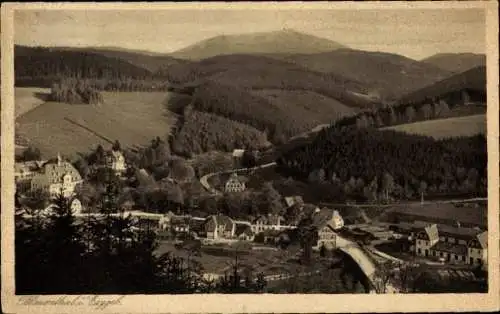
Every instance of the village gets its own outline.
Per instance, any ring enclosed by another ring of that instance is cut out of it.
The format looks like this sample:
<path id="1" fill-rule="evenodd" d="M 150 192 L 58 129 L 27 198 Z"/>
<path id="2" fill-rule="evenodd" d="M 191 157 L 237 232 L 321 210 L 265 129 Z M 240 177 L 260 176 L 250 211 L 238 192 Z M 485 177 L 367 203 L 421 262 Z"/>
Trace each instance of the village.
<path id="1" fill-rule="evenodd" d="M 487 270 L 487 240 L 486 207 L 477 201 L 451 202 L 437 202 L 385 205 L 383 212 L 376 217 L 367 217 L 366 213 L 371 207 L 363 208 L 363 204 L 350 206 L 361 211 L 361 219 L 352 220 L 348 216 L 346 221 L 342 214 L 348 212 L 345 208 L 330 206 L 321 206 L 305 203 L 300 195 L 291 195 L 282 198 L 284 208 L 295 208 L 299 213 L 307 212 L 310 220 L 287 220 L 281 215 L 261 215 L 252 220 L 237 219 L 221 213 L 200 217 L 170 210 L 165 213 L 155 213 L 137 209 L 124 209 L 111 215 L 131 217 L 137 229 L 153 231 L 161 245 L 174 248 L 167 243 L 181 244 L 187 241 L 199 241 L 202 247 L 216 246 L 222 248 L 244 247 L 254 250 L 288 248 L 303 242 L 300 238 L 304 227 L 314 230 L 310 248 L 324 256 L 324 252 L 344 249 L 356 246 L 362 253 L 357 261 L 361 268 L 370 269 L 363 265 L 391 262 L 400 265 L 407 263 L 421 263 L 437 270 L 438 278 L 457 277 L 467 281 L 479 280 L 474 274 L 475 269 Z M 15 172 L 17 195 L 20 199 L 31 190 L 44 190 L 52 199 L 61 194 L 70 201 L 72 213 L 81 223 L 88 217 L 101 215 L 86 211 L 83 204 L 75 195 L 75 190 L 83 181 L 82 176 L 72 164 L 59 156 L 46 162 L 34 161 L 16 163 Z M 105 166 L 120 178 L 128 168 L 125 159 L 121 151 L 107 151 Z M 229 171 L 223 192 L 210 188 L 211 193 L 229 194 L 242 193 L 245 189 L 245 180 L 235 171 Z M 39 218 L 50 214 L 55 205 L 51 204 L 45 208 L 35 211 L 18 208 L 18 212 L 25 218 L 32 217 L 34 211 Z M 214 267 L 211 274 L 219 277 L 224 267 Z M 233 153 L 236 158 L 242 155 L 241 150 Z"/>

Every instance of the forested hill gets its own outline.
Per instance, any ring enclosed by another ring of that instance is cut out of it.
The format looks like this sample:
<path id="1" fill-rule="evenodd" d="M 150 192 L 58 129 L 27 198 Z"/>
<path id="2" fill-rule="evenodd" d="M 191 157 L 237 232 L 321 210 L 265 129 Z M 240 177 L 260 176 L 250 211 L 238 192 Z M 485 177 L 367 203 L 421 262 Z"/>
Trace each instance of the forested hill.
<path id="1" fill-rule="evenodd" d="M 169 68 L 167 73 L 162 74 L 167 76 L 169 81 L 176 84 L 187 84 L 202 85 L 207 82 L 212 82 L 216 84 L 229 85 L 248 91 L 253 90 L 278 89 L 288 91 L 293 90 L 312 91 L 337 100 L 351 107 L 364 108 L 371 108 L 377 100 L 370 99 L 365 95 L 366 89 L 363 84 L 352 79 L 333 73 L 323 73 L 315 72 L 294 64 L 262 56 L 244 55 L 232 55 L 230 56 L 219 56 L 185 64 L 174 65 Z"/>
<path id="2" fill-rule="evenodd" d="M 462 53 L 440 53 L 424 59 L 420 61 L 436 66 L 443 69 L 449 71 L 456 73 L 460 73 L 479 66 L 486 66 L 486 54 Z"/>
<path id="3" fill-rule="evenodd" d="M 486 102 L 486 66 L 480 66 L 452 76 L 406 95 L 401 98 L 399 102 L 409 102 L 416 103 L 424 101 L 427 99 L 438 98 L 450 100 L 460 98 L 463 91 L 467 91 L 470 97 L 476 98 L 471 100 Z"/>
<path id="4" fill-rule="evenodd" d="M 244 148 L 251 150 L 264 148 L 269 145 L 265 133 L 259 131 L 251 126 L 227 119 L 223 117 L 194 110 L 185 110 L 183 117 L 185 121 L 181 127 L 174 135 L 172 141 L 172 150 L 179 155 L 188 156 L 218 150 L 232 153 L 233 149 Z"/>
<path id="5" fill-rule="evenodd" d="M 319 124 L 331 123 L 342 117 L 350 115 L 362 110 L 378 106 L 376 101 L 364 95 L 364 86 L 354 80 L 336 74 L 314 72 L 297 65 L 267 57 L 251 55 L 233 55 L 229 56 L 219 56 L 185 64 L 172 65 L 166 74 L 168 81 L 178 84 L 194 86 L 192 94 L 192 104 L 196 110 L 214 114 L 249 125 L 267 134 L 270 141 L 276 144 L 281 143 L 293 136 L 309 130 Z"/>
<path id="6" fill-rule="evenodd" d="M 35 84 L 39 82 L 45 82 L 38 87 L 47 87 L 60 77 L 77 77 L 97 79 L 142 79 L 151 78 L 152 73 L 144 68 L 138 67 L 120 59 L 111 58 L 98 54 L 88 52 L 74 51 L 68 51 L 49 48 L 35 48 L 16 46 L 14 52 L 15 58 L 14 62 L 16 83 L 17 86 L 28 85 L 31 81 Z"/>
<path id="7" fill-rule="evenodd" d="M 333 73 L 347 77 L 362 83 L 372 94 L 377 95 L 385 99 L 397 99 L 403 95 L 451 76 L 453 73 L 447 70 L 442 69 L 432 64 L 414 60 L 397 54 L 341 48 L 331 51 L 312 54 L 294 54 L 269 56 L 297 64 L 311 70 L 326 73 Z"/>
<path id="8" fill-rule="evenodd" d="M 71 47 L 69 48 L 59 48 L 63 50 L 85 52 L 102 55 L 106 57 L 125 61 L 138 67 L 143 68 L 152 73 L 157 72 L 162 69 L 166 69 L 170 66 L 176 64 L 183 64 L 188 62 L 188 61 L 172 57 L 167 54 L 154 53 L 145 51 L 138 51 L 121 48 L 90 47 L 88 48 L 75 48 Z"/>
<path id="9" fill-rule="evenodd" d="M 325 73 L 314 71 L 293 63 L 264 56 L 247 54 L 236 54 L 232 55 L 222 55 L 209 58 L 194 62 L 174 65 L 169 68 L 167 72 L 160 74 L 168 76 L 170 82 L 180 84 L 184 84 L 192 82 L 202 82 L 209 79 L 213 81 L 228 83 L 247 89 L 280 88 L 289 88 L 292 86 L 295 88 L 309 89 L 314 85 L 320 84 L 322 86 L 329 84 L 337 88 L 341 87 L 347 90 L 362 93 L 366 91 L 364 84 L 348 77 L 331 72 Z"/>
<path id="10" fill-rule="evenodd" d="M 429 195 L 447 195 L 452 194 L 485 195 L 487 178 L 487 154 L 485 136 L 481 135 L 465 138 L 459 138 L 437 141 L 431 138 L 400 133 L 393 131 L 380 131 L 375 129 L 350 127 L 341 129 L 331 127 L 319 132 L 313 142 L 286 152 L 278 161 L 281 173 L 306 180 L 319 180 L 342 185 L 346 194 L 370 200 L 389 189 L 388 193 L 399 198 L 417 198 L 421 191 Z"/>

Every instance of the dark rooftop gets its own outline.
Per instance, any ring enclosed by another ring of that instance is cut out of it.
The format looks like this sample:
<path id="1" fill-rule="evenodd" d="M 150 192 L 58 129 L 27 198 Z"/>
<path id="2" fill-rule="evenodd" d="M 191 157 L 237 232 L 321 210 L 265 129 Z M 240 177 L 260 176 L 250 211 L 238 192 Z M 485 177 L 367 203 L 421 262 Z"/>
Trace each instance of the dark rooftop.
<path id="1" fill-rule="evenodd" d="M 485 232 L 475 228 L 457 227 L 441 224 L 436 224 L 439 236 L 448 236 L 446 235 L 462 237 L 469 239 L 474 237 L 481 233 Z M 399 228 L 407 230 L 421 230 L 434 224 L 433 223 L 422 221 L 417 221 L 410 223 L 406 222 L 402 222 L 395 224 L 391 224 Z"/>
<path id="2" fill-rule="evenodd" d="M 431 203 L 429 204 L 424 204 L 398 205 L 390 209 L 390 212 L 413 215 L 421 217 L 426 217 L 454 221 L 482 226 L 487 226 L 487 206 L 481 205 L 476 208 L 471 206 L 458 207 L 451 203 Z"/>
<path id="3" fill-rule="evenodd" d="M 236 223 L 235 234 L 238 236 L 244 233 L 245 231 L 248 234 L 252 234 L 251 227 L 247 224 Z"/>
<path id="4" fill-rule="evenodd" d="M 483 231 L 479 230 L 473 228 L 455 227 L 444 225 L 438 225 L 439 235 L 447 235 L 460 236 L 468 238 L 472 238 L 476 236 L 482 232 Z"/>

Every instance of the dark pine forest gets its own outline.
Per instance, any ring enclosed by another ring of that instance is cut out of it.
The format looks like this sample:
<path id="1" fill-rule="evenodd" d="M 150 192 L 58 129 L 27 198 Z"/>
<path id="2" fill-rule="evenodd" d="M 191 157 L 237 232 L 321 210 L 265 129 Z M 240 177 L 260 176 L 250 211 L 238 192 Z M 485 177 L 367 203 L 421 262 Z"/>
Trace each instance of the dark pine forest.
<path id="1" fill-rule="evenodd" d="M 484 135 L 470 137 L 447 139 L 438 141 L 428 137 L 410 135 L 388 130 L 382 131 L 371 128 L 359 129 L 353 126 L 342 128 L 331 127 L 320 132 L 313 142 L 284 153 L 278 161 L 281 171 L 302 179 L 329 181 L 342 185 L 346 194 L 357 194 L 369 199 L 381 193 L 409 199 L 417 197 L 422 193 L 426 195 L 443 195 L 458 194 L 482 196 L 486 195 L 487 173 L 487 158 L 486 141 Z"/>

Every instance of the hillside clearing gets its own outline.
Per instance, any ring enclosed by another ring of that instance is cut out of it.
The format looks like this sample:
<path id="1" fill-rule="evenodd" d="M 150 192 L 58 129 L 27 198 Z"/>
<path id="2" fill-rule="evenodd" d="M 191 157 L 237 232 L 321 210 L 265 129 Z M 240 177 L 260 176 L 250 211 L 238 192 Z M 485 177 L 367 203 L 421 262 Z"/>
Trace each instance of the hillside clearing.
<path id="1" fill-rule="evenodd" d="M 50 93 L 50 89 L 46 88 L 29 87 L 25 88 L 21 87 L 15 87 L 15 116 L 16 118 L 21 116 L 27 112 L 31 110 L 44 103 L 43 99 L 44 95 L 48 95 Z"/>
<path id="2" fill-rule="evenodd" d="M 413 134 L 428 136 L 438 139 L 453 137 L 468 136 L 479 134 L 484 134 L 486 131 L 486 117 L 483 113 L 479 115 L 475 115 L 443 119 L 424 121 L 382 128 L 384 130 L 393 130 Z"/>
<path id="3" fill-rule="evenodd" d="M 103 92 L 104 103 L 98 106 L 86 105 L 74 105 L 52 102 L 47 102 L 30 111 L 17 119 L 19 135 L 25 137 L 34 145 L 40 149 L 44 157 L 54 156 L 59 152 L 64 155 L 72 155 L 78 152 L 86 152 L 100 144 L 106 147 L 110 144 L 101 137 L 107 138 L 112 141 L 119 140 L 123 146 L 132 146 L 146 144 L 153 138 L 157 136 L 164 137 L 168 135 L 171 126 L 175 123 L 173 115 L 164 109 L 163 104 L 166 94 L 162 92 Z"/>

